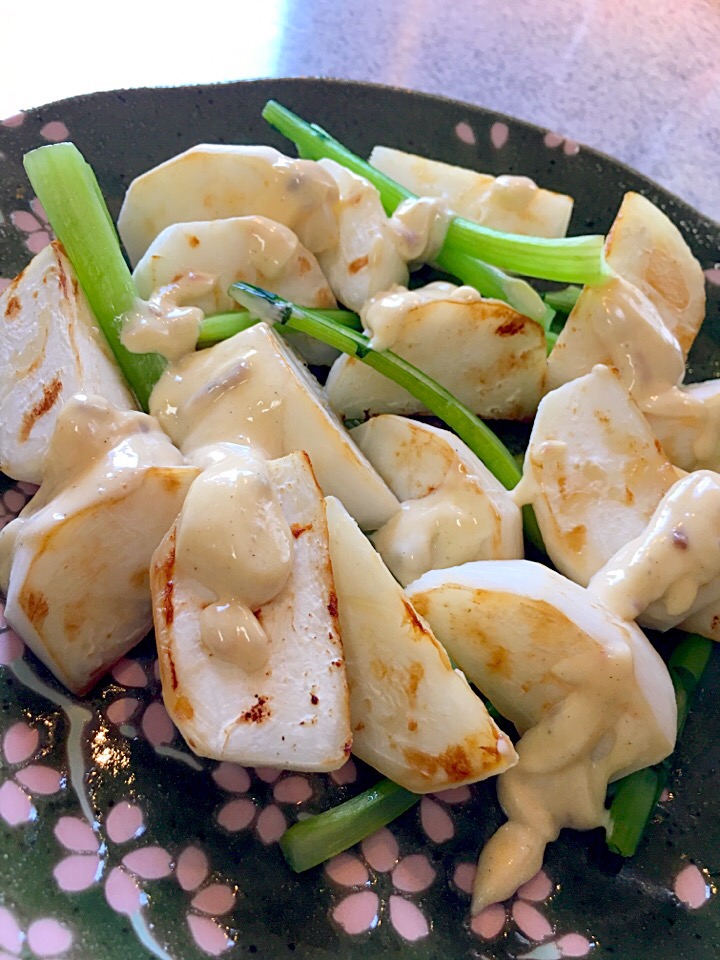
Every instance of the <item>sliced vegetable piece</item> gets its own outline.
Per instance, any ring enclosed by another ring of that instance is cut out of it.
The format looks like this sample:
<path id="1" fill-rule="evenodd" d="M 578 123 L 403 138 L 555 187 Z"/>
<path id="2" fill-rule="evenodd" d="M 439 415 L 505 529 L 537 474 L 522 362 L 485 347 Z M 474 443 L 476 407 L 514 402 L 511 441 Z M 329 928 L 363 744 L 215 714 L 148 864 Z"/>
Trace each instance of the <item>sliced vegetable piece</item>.
<path id="1" fill-rule="evenodd" d="M 255 447 L 272 460 L 302 448 L 310 455 L 322 491 L 339 495 L 364 529 L 373 530 L 388 520 L 400 507 L 394 496 L 355 445 L 327 403 L 320 385 L 290 347 L 265 324 L 258 324 L 213 347 L 186 356 L 162 377 L 152 395 L 152 408 L 166 432 L 186 455 L 206 444 L 226 441 L 246 444 Z M 356 335 L 340 326 L 343 336 Z"/>
<path id="2" fill-rule="evenodd" d="M 639 288 L 654 304 L 668 329 L 678 340 L 686 357 L 705 316 L 705 284 L 702 269 L 679 230 L 666 215 L 648 199 L 634 192 L 627 192 L 607 238 L 605 252 L 608 266 L 616 273 Z"/>
<path id="3" fill-rule="evenodd" d="M 468 220 L 496 230 L 536 237 L 565 237 L 573 206 L 573 197 L 539 188 L 529 177 L 506 175 L 494 176 L 383 146 L 375 146 L 369 158 L 369 164 L 417 195 L 441 198 L 454 213 Z"/>
<path id="4" fill-rule="evenodd" d="M 147 573 L 151 556 L 181 507 L 186 492 L 198 470 L 186 464 L 153 419 L 141 413 L 115 410 L 105 400 L 80 396 L 70 399 L 59 414 L 48 454 L 48 469 L 40 490 L 17 518 L 0 532 L 0 585 L 7 598 L 5 617 L 58 679 L 76 694 L 85 694 L 114 662 L 146 635 L 152 622 Z"/>
<path id="5" fill-rule="evenodd" d="M 430 411 L 445 422 L 469 447 L 507 489 L 511 489 L 519 482 L 521 474 L 516 461 L 504 445 L 486 426 L 446 390 L 422 372 L 391 352 L 373 350 L 367 337 L 338 325 L 316 313 L 300 308 L 264 291 L 246 284 L 235 284 L 231 294 L 252 313 L 272 324 L 278 324 L 307 333 L 353 356 L 358 356 L 364 362 L 412 393 Z M 534 515 L 531 510 L 523 509 L 525 534 L 542 551 L 543 546 Z"/>
<path id="6" fill-rule="evenodd" d="M 164 359 L 156 354 L 133 354 L 122 345 L 120 337 L 124 317 L 136 311 L 137 295 L 130 272 L 123 258 L 117 235 L 93 171 L 73 143 L 60 143 L 40 147 L 26 154 L 23 162 L 30 181 L 46 213 L 57 238 L 62 245 L 83 289 L 98 324 L 109 344 L 120 368 L 143 409 L 147 410 L 150 391 L 166 365 Z"/>
<path id="7" fill-rule="evenodd" d="M 352 742 L 343 652 L 335 612 L 335 594 L 329 552 L 324 502 L 307 455 L 300 452 L 267 463 L 261 473 L 256 470 L 257 456 L 248 449 L 228 444 L 209 453 L 212 463 L 192 485 L 177 521 L 154 554 L 151 570 L 154 616 L 165 706 L 193 751 L 203 756 L 245 764 L 318 771 L 335 770 L 347 760 Z M 274 552 L 289 546 L 289 570 L 277 593 L 275 589 L 286 569 L 273 570 Z M 285 545 L 278 529 L 278 519 L 287 526 Z M 258 552 L 242 556 L 251 541 Z M 238 487 L 249 490 L 250 496 L 239 494 Z"/>
<path id="8" fill-rule="evenodd" d="M 556 839 L 562 827 L 590 829 L 606 824 L 605 796 L 608 783 L 665 758 L 674 747 L 678 715 L 672 683 L 663 661 L 636 625 L 621 620 L 586 591 L 543 565 L 522 561 L 486 561 L 428 573 L 407 588 L 408 598 L 431 625 L 465 674 L 520 731 L 519 763 L 498 778 L 498 796 L 508 820 L 483 848 L 474 884 L 472 910 L 476 914 L 489 904 L 507 899 L 540 869 L 546 844 Z"/>
<path id="9" fill-rule="evenodd" d="M 626 388 L 609 368 L 598 365 L 592 372 L 551 392 L 540 403 L 526 453 L 522 485 L 516 492 L 516 502 L 532 503 L 550 559 L 562 573 L 584 586 L 621 546 L 641 534 L 660 500 L 678 477 Z"/>
<path id="10" fill-rule="evenodd" d="M 46 455 L 59 413 L 66 401 L 75 394 L 102 395 L 116 408 L 128 410 L 135 407 L 135 399 L 128 388 L 98 327 L 72 268 L 59 243 L 55 241 L 42 250 L 0 296 L 0 316 L 3 320 L 0 341 L 0 420 L 4 426 L 0 434 L 0 470 L 14 479 L 40 483 L 44 477 Z"/>
<path id="11" fill-rule="evenodd" d="M 288 829 L 280 840 L 280 847 L 291 869 L 297 872 L 303 872 L 350 848 L 394 820 L 408 810 L 420 799 L 420 795 L 411 792 L 385 778 L 355 797 L 324 812 L 298 822 Z"/>
<path id="12" fill-rule="evenodd" d="M 603 257 L 603 237 L 592 236 L 563 239 L 529 238 L 488 229 L 457 217 L 450 223 L 443 248 L 475 257 L 483 261 L 520 274 L 565 282 L 600 283 L 607 275 Z M 263 109 L 263 117 L 296 145 L 300 154 L 308 159 L 330 158 L 369 180 L 379 191 L 387 213 L 391 215 L 402 201 L 413 198 L 412 193 L 356 156 L 317 125 L 309 123 L 272 99 Z M 444 269 L 442 250 L 436 261 Z"/>
<path id="13" fill-rule="evenodd" d="M 427 625 L 419 618 L 379 556 L 337 499 L 326 499 L 331 561 L 337 595 L 339 623 L 346 657 L 354 753 L 390 779 L 413 792 L 426 793 L 481 780 L 507 769 L 516 760 L 511 742 L 490 717 L 482 701 L 453 667 Z"/>
<path id="14" fill-rule="evenodd" d="M 315 254 L 334 245 L 337 238 L 333 206 L 337 199 L 337 190 L 333 180 L 317 165 L 287 157 L 271 147 L 210 144 L 199 144 L 173 157 L 133 180 L 126 194 L 118 220 L 119 232 L 132 263 L 136 264 L 152 242 L 166 226 L 176 223 L 258 215 L 279 222 L 297 234 L 301 242 Z"/>
<path id="15" fill-rule="evenodd" d="M 396 579 L 404 586 L 429 570 L 448 567 L 475 560 L 522 558 L 523 549 L 521 512 L 505 489 L 483 464 L 454 434 L 425 423 L 391 415 L 380 415 L 351 430 L 352 437 L 401 502 L 401 510 L 370 537 Z"/>
<path id="16" fill-rule="evenodd" d="M 386 347 L 442 385 L 478 416 L 494 419 L 531 419 L 544 392 L 547 363 L 545 336 L 542 327 L 500 301 L 483 299 L 469 287 L 458 287 L 445 283 L 433 283 L 411 291 L 400 287 L 374 298 L 362 312 L 363 325 L 372 336 L 371 344 L 379 349 Z M 429 408 L 411 391 L 373 371 L 358 358 L 347 356 L 338 359 L 331 369 L 326 386 L 330 403 L 343 417 L 352 418 L 383 413 L 406 414 L 427 413 Z"/>

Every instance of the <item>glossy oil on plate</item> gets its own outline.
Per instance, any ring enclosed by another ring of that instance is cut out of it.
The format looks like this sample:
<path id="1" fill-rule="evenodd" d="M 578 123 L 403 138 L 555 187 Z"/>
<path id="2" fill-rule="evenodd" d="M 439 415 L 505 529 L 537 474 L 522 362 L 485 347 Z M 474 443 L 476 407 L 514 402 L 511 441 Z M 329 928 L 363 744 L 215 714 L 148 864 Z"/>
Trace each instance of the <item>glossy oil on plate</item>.
<path id="1" fill-rule="evenodd" d="M 0 621 L 0 958 L 61 957 L 67 960 L 199 960 L 213 956 L 305 960 L 322 958 L 428 960 L 588 957 L 621 960 L 703 960 L 720 955 L 720 919 L 714 883 L 720 878 L 720 744 L 720 657 L 714 656 L 677 753 L 670 783 L 636 858 L 626 863 L 606 853 L 602 832 L 580 835 L 567 831 L 547 852 L 544 870 L 512 899 L 469 922 L 469 893 L 477 851 L 501 821 L 492 783 L 427 797 L 389 828 L 326 865 L 297 877 L 285 866 L 277 841 L 288 824 L 356 794 L 374 775 L 354 760 L 331 776 L 289 774 L 200 760 L 189 753 L 163 708 L 152 640 L 145 641 L 84 701 L 69 697 Z M 660 205 L 682 229 L 708 278 L 708 318 L 691 354 L 690 379 L 719 376 L 720 229 L 665 191 L 609 159 L 535 127 L 464 104 L 392 89 L 332 81 L 278 80 L 205 87 L 99 94 L 59 103 L 8 119 L 0 128 L 0 287 L 49 241 L 48 226 L 22 172 L 22 153 L 41 144 L 71 138 L 94 166 L 114 216 L 132 177 L 197 142 L 286 144 L 259 118 L 262 105 L 272 96 L 327 128 L 363 156 L 379 142 L 489 172 L 527 174 L 544 186 L 569 193 L 577 200 L 570 233 L 607 231 L 625 190 L 638 190 Z M 17 514 L 33 489 L 4 479 L 0 491 L 0 524 Z"/>

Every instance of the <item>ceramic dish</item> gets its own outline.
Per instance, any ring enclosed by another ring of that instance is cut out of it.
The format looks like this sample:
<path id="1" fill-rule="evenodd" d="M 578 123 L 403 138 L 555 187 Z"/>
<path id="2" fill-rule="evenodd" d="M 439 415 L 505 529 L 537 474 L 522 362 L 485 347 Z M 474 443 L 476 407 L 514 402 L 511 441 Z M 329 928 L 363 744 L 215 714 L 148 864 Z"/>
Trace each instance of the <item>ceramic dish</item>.
<path id="1" fill-rule="evenodd" d="M 62 957 L 68 960 L 200 960 L 209 956 L 363 960 L 427 960 L 591 957 L 618 960 L 699 960 L 720 955 L 720 919 L 713 885 L 720 869 L 720 794 L 716 732 L 720 724 L 720 656 L 714 656 L 675 760 L 671 784 L 636 858 L 626 863 L 607 854 L 601 834 L 565 834 L 548 851 L 544 871 L 512 899 L 470 924 L 468 892 L 478 848 L 501 821 L 492 783 L 430 796 L 383 832 L 322 868 L 295 877 L 286 866 L 276 842 L 288 823 L 355 794 L 374 775 L 352 760 L 335 776 L 298 775 L 199 760 L 187 750 L 163 709 L 152 642 L 142 644 L 84 701 L 68 698 L 2 621 L 0 631 L 0 957 Z M 278 80 L 205 87 L 106 93 L 60 102 L 8 120 L 0 127 L 0 274 L 6 283 L 48 239 L 48 228 L 23 176 L 21 155 L 39 144 L 72 138 L 93 165 L 115 216 L 128 182 L 143 170 L 197 142 L 262 142 L 287 147 L 260 119 L 261 107 L 270 96 L 325 126 L 363 156 L 378 141 L 491 172 L 524 173 L 577 199 L 570 232 L 606 231 L 626 189 L 643 191 L 678 223 L 708 274 L 708 319 L 690 357 L 691 379 L 720 375 L 719 228 L 651 182 L 605 157 L 543 130 L 469 105 L 388 88 L 333 81 Z M 0 489 L 2 523 L 19 511 L 33 488 L 5 480 Z"/>

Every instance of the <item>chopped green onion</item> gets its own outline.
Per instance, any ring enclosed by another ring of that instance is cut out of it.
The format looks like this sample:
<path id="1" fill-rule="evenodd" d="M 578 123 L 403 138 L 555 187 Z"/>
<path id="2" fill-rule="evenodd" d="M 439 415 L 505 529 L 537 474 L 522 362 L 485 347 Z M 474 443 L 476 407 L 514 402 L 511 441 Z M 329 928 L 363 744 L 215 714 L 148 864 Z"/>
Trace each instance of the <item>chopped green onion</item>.
<path id="1" fill-rule="evenodd" d="M 52 229 L 65 250 L 100 328 L 105 336 L 121 370 L 143 409 L 147 410 L 149 397 L 153 387 L 166 366 L 166 361 L 159 354 L 138 354 L 128 351 L 122 344 L 120 335 L 124 316 L 136 310 L 137 295 L 131 273 L 123 257 L 116 232 L 92 170 L 73 143 L 60 143 L 37 148 L 24 156 L 24 165 L 32 186 L 46 213 Z"/>
<path id="2" fill-rule="evenodd" d="M 291 869 L 297 873 L 307 870 L 346 850 L 394 820 L 410 808 L 420 799 L 420 795 L 411 792 L 385 778 L 359 795 L 325 812 L 298 822 L 288 829 L 280 840 L 280 847 Z"/>
<path id="3" fill-rule="evenodd" d="M 309 335 L 365 363 L 405 389 L 454 431 L 507 489 L 515 487 L 521 478 L 521 471 L 511 454 L 495 434 L 451 393 L 431 378 L 399 356 L 390 351 L 377 351 L 371 347 L 369 339 L 363 334 L 342 326 L 312 310 L 299 307 L 271 293 L 249 284 L 235 283 L 229 289 L 229 294 L 252 314 L 272 324 L 277 324 Z M 532 510 L 525 507 L 523 511 L 526 535 L 539 549 L 543 550 L 542 538 Z"/>
<path id="4" fill-rule="evenodd" d="M 556 291 L 550 291 L 544 294 L 543 298 L 545 303 L 559 313 L 569 314 L 574 307 L 582 291 L 582 287 L 572 285 Z"/>
<path id="5" fill-rule="evenodd" d="M 473 257 L 444 247 L 436 261 L 438 267 L 456 277 L 466 284 L 476 289 L 482 296 L 499 299 L 507 303 L 520 313 L 544 325 L 547 312 L 541 297 L 529 284 L 519 278 L 510 276 L 498 268 L 487 264 Z"/>
<path id="6" fill-rule="evenodd" d="M 499 232 L 455 216 L 449 225 L 438 263 L 442 265 L 443 253 L 468 255 L 484 262 L 522 275 L 570 283 L 594 284 L 604 281 L 609 274 L 604 260 L 604 239 L 601 235 L 556 239 L 529 237 Z M 355 155 L 319 126 L 309 123 L 275 101 L 269 100 L 263 111 L 262 116 L 282 134 L 295 143 L 301 156 L 314 160 L 330 158 L 370 181 L 378 189 L 385 211 L 391 215 L 401 202 L 414 198 L 414 194 Z"/>
<path id="7" fill-rule="evenodd" d="M 259 320 L 244 311 L 236 311 L 206 316 L 201 323 L 197 343 L 197 347 L 204 347 L 229 338 L 236 334 L 256 324 Z M 338 309 L 317 309 L 315 312 L 351 329 L 362 330 L 362 325 L 358 315 L 350 311 Z"/>
<path id="8" fill-rule="evenodd" d="M 624 857 L 633 857 L 668 779 L 671 768 L 671 756 L 660 764 L 633 773 L 619 781 L 611 805 L 606 840 L 609 850 Z M 711 655 L 712 641 L 694 634 L 687 634 L 674 650 L 668 662 L 668 669 L 673 682 L 678 709 L 677 736 L 681 736 L 686 720 L 691 700 Z"/>

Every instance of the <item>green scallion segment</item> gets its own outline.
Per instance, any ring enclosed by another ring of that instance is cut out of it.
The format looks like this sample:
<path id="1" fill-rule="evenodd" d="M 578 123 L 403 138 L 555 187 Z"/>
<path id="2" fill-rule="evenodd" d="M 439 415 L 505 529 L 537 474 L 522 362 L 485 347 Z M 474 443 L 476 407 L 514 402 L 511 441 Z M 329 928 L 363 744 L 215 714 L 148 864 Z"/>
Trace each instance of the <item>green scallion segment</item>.
<path id="1" fill-rule="evenodd" d="M 447 390 L 427 375 L 391 351 L 377 351 L 371 347 L 369 339 L 361 333 L 342 326 L 312 310 L 299 307 L 269 292 L 248 284 L 236 283 L 229 288 L 230 295 L 253 315 L 272 324 L 277 324 L 309 335 L 363 362 L 405 389 L 433 414 L 445 422 L 467 445 L 507 489 L 513 489 L 521 478 L 521 472 L 513 456 L 489 428 Z M 534 514 L 526 507 L 523 512 L 526 536 L 543 551 L 542 539 Z"/>
<path id="2" fill-rule="evenodd" d="M 131 273 L 123 257 L 118 238 L 92 169 L 75 146 L 69 142 L 39 147 L 24 156 L 24 165 L 33 188 L 45 210 L 54 233 L 64 248 L 97 321 L 110 346 L 120 368 L 142 407 L 146 410 L 151 390 L 167 364 L 158 354 L 134 354 L 122 345 L 120 334 L 124 316 L 136 310 L 137 295 Z"/>
<path id="3" fill-rule="evenodd" d="M 414 805 L 421 797 L 388 780 L 384 779 L 359 795 L 325 812 L 298 822 L 287 830 L 280 841 L 280 847 L 291 869 L 299 873 L 318 865 L 346 850 L 394 820 Z"/>
<path id="4" fill-rule="evenodd" d="M 611 851 L 625 857 L 633 857 L 668 779 L 671 767 L 671 757 L 656 766 L 638 771 L 619 781 L 610 809 L 610 824 L 607 831 L 606 842 Z M 678 740 L 682 734 L 692 698 L 711 655 L 712 641 L 694 634 L 686 634 L 674 650 L 668 662 L 668 667 L 675 690 L 678 712 Z"/>
<path id="5" fill-rule="evenodd" d="M 436 261 L 438 268 L 456 277 L 466 284 L 476 289 L 482 296 L 501 300 L 507 303 L 520 313 L 544 326 L 547 315 L 547 310 L 540 295 L 527 283 L 519 278 L 508 275 L 498 268 L 485 263 L 475 258 L 444 247 Z"/>
<path id="6" fill-rule="evenodd" d="M 554 310 L 560 313 L 569 314 L 574 307 L 582 291 L 582 287 L 571 285 L 560 290 L 546 292 L 543 297 L 544 302 Z"/>
<path id="7" fill-rule="evenodd" d="M 438 262 L 442 265 L 443 253 L 463 254 L 500 268 L 527 276 L 568 283 L 595 284 L 605 281 L 609 273 L 604 262 L 603 236 L 588 236 L 558 239 L 538 238 L 504 233 L 455 217 L 450 224 Z M 391 215 L 401 202 L 415 197 L 412 193 L 355 155 L 320 127 L 309 123 L 275 101 L 269 100 L 263 111 L 263 117 L 282 134 L 295 143 L 301 156 L 310 159 L 330 158 L 370 181 L 378 189 L 385 211 Z"/>
<path id="8" fill-rule="evenodd" d="M 258 319 L 244 311 L 239 311 L 210 315 L 204 318 L 201 323 L 197 343 L 197 347 L 204 347 L 229 338 L 242 331 L 256 324 Z M 319 309 L 314 311 L 344 326 L 357 330 L 362 330 L 362 325 L 358 315 L 350 311 L 338 309 Z"/>

